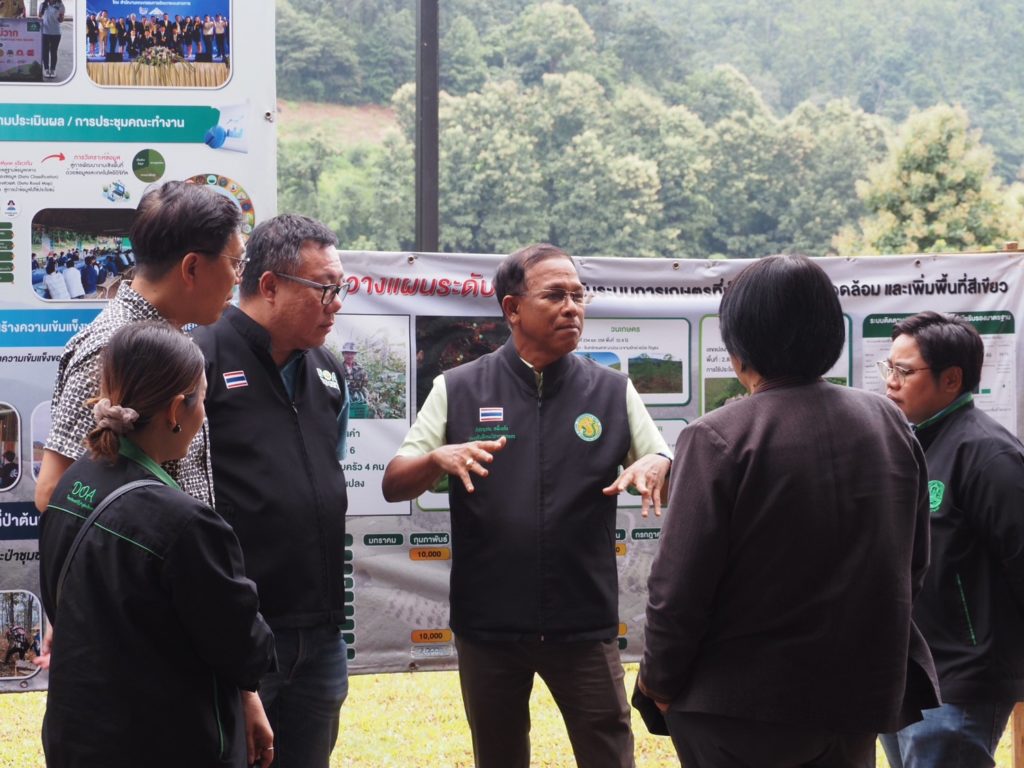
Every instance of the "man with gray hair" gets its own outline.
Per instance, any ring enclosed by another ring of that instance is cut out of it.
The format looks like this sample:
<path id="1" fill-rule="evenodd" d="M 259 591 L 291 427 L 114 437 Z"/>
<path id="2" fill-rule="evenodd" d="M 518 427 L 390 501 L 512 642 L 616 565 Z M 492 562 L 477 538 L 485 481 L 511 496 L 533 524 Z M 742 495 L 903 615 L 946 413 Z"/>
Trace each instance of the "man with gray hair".
<path id="1" fill-rule="evenodd" d="M 193 334 L 207 359 L 206 410 L 210 425 L 216 509 L 235 529 L 245 554 L 247 574 L 257 583 L 262 612 L 275 633 L 279 670 L 263 676 L 259 692 L 275 734 L 274 763 L 281 768 L 326 768 L 337 737 L 341 706 L 347 694 L 347 649 L 339 627 L 345 622 L 344 578 L 346 482 L 340 465 L 348 419 L 348 398 L 341 364 L 323 347 L 347 289 L 333 231 L 306 216 L 283 214 L 257 225 L 247 244 L 248 265 L 241 282 L 239 307 L 228 307 L 220 321 Z"/>

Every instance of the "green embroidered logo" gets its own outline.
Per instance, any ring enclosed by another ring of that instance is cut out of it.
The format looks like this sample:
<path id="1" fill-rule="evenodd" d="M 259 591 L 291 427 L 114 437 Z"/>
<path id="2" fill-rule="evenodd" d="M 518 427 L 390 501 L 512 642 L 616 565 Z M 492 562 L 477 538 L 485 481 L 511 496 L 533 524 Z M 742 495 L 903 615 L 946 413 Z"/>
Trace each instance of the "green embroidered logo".
<path id="1" fill-rule="evenodd" d="M 592 414 L 584 413 L 577 417 L 574 424 L 574 430 L 578 437 L 587 442 L 592 442 L 598 439 L 601 435 L 603 429 L 600 420 Z"/>
<path id="2" fill-rule="evenodd" d="M 70 492 L 66 496 L 66 500 L 72 504 L 92 511 L 95 500 L 96 491 L 97 490 L 76 480 Z"/>
<path id="3" fill-rule="evenodd" d="M 945 486 L 942 481 L 933 480 L 929 482 L 930 511 L 934 514 L 938 511 L 943 501 Z"/>

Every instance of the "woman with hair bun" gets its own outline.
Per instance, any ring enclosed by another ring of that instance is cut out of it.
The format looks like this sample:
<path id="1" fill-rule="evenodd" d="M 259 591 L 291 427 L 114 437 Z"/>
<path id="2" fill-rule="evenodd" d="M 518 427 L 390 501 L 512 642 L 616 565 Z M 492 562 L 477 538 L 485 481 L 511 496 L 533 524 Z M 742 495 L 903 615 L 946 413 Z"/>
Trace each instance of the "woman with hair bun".
<path id="1" fill-rule="evenodd" d="M 90 454 L 75 462 L 61 477 L 41 522 L 39 546 L 43 605 L 55 629 L 43 739 L 47 766 L 245 766 L 257 762 L 265 768 L 273 761 L 273 735 L 255 690 L 261 675 L 276 665 L 272 632 L 259 613 L 255 585 L 245 577 L 241 550 L 232 529 L 211 509 L 182 492 L 160 464 L 183 456 L 204 420 L 205 373 L 202 353 L 181 331 L 162 321 L 127 324 L 113 335 L 103 353 L 100 396 L 92 403 L 96 426 L 85 440 Z"/>

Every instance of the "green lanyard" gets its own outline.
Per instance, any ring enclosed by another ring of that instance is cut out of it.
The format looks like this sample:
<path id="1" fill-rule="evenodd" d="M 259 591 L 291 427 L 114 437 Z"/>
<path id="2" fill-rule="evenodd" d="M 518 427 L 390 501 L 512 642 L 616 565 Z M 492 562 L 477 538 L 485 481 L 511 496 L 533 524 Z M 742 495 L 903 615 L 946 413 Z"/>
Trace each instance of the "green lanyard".
<path id="1" fill-rule="evenodd" d="M 164 484 L 180 491 L 180 486 L 166 471 L 129 439 L 121 437 L 119 441 L 119 454 L 130 460 L 134 461 L 148 471 Z"/>

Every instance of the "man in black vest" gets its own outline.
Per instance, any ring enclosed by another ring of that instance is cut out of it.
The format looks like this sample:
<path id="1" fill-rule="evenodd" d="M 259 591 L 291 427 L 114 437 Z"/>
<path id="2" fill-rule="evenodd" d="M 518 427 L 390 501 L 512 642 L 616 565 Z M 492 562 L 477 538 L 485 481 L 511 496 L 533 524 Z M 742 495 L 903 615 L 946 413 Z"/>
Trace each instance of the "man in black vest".
<path id="1" fill-rule="evenodd" d="M 495 279 L 496 294 L 512 335 L 503 348 L 439 376 L 405 441 L 386 469 L 382 490 L 389 501 L 413 499 L 449 474 L 453 551 L 450 594 L 451 624 L 459 657 L 461 686 L 478 768 L 527 768 L 529 764 L 529 699 L 535 673 L 544 679 L 564 716 L 578 766 L 627 768 L 634 765 L 630 714 L 616 640 L 619 622 L 615 545 L 616 495 L 632 485 L 641 493 L 644 516 L 651 504 L 659 515 L 661 494 L 672 455 L 626 375 L 573 354 L 581 337 L 587 295 L 570 256 L 552 245 L 539 244 L 515 252 L 502 262 Z"/>
<path id="2" fill-rule="evenodd" d="M 337 738 L 340 708 L 347 694 L 347 650 L 338 626 L 345 621 L 344 574 L 346 483 L 340 464 L 348 418 L 348 403 L 341 364 L 322 346 L 333 325 L 347 287 L 333 232 L 317 221 L 299 215 L 280 215 L 257 226 L 247 244 L 248 265 L 241 282 L 239 308 L 229 307 L 217 324 L 196 330 L 194 336 L 207 358 L 207 414 L 210 424 L 216 509 L 235 529 L 245 554 L 247 574 L 257 583 L 262 612 L 275 633 L 279 670 L 263 676 L 259 692 L 275 734 L 275 765 L 284 768 L 326 768 Z"/>

